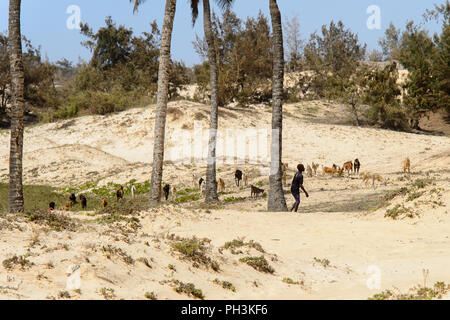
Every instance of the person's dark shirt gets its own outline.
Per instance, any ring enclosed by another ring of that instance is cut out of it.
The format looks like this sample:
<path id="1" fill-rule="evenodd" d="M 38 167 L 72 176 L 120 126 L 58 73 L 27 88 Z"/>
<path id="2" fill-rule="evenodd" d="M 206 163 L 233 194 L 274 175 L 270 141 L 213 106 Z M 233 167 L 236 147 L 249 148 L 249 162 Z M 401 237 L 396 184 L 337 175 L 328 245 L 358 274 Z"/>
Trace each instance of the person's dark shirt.
<path id="1" fill-rule="evenodd" d="M 298 172 L 297 172 L 294 177 L 291 186 L 291 191 L 294 193 L 299 193 L 300 191 L 300 186 L 304 185 L 303 184 L 303 177 L 302 173 Z"/>

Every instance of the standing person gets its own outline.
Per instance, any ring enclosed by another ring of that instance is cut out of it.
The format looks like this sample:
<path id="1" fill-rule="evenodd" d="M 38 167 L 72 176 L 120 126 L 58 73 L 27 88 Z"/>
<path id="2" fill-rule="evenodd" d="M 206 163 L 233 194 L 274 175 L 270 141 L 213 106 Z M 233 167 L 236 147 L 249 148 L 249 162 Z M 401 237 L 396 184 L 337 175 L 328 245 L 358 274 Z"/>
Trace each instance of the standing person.
<path id="1" fill-rule="evenodd" d="M 295 202 L 290 210 L 291 211 L 295 210 L 297 213 L 300 202 L 300 188 L 302 189 L 306 196 L 306 197 L 310 197 L 308 193 L 303 186 L 303 174 L 302 174 L 305 170 L 304 165 L 300 163 L 297 167 L 298 171 L 295 175 L 292 182 L 291 187 L 291 192 L 295 199 Z"/>

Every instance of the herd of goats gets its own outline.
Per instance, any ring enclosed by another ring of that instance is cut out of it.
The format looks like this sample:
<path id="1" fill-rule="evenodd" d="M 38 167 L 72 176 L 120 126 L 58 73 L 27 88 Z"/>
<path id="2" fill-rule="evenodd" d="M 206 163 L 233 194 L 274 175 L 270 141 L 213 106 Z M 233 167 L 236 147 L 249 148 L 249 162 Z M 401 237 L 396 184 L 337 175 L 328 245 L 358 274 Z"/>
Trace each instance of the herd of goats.
<path id="1" fill-rule="evenodd" d="M 356 159 L 352 161 L 345 162 L 341 167 L 333 163 L 332 167 L 322 166 L 322 176 L 328 175 L 333 176 L 335 175 L 341 177 L 346 172 L 348 176 L 355 174 L 359 175 L 361 165 L 360 160 Z M 379 174 L 366 171 L 362 175 L 362 179 L 366 186 L 372 179 L 372 185 L 375 189 L 375 182 L 386 183 L 386 180 Z M 248 184 L 248 174 L 238 169 L 235 172 L 235 183 L 238 188 L 243 184 L 246 188 Z M 200 189 L 201 194 L 205 194 L 206 181 L 200 175 L 192 174 L 192 184 Z M 77 203 L 77 197 L 73 192 L 70 196 L 66 205 L 59 208 L 60 211 L 67 211 Z M 176 187 L 166 184 L 163 188 L 164 197 L 167 201 L 171 192 L 173 197 L 176 197 L 177 191 Z M 319 164 L 313 163 L 306 166 L 306 175 L 312 177 L 318 173 Z M 251 185 L 251 198 L 255 198 L 264 193 L 264 189 Z M 282 163 L 282 177 L 283 185 L 287 187 L 287 176 L 288 164 Z M 225 192 L 225 181 L 220 177 L 216 182 L 218 193 Z M 403 173 L 410 173 L 411 163 L 409 157 L 403 160 Z M 124 188 L 122 185 L 116 192 L 116 199 L 119 203 L 124 197 Z M 79 195 L 80 205 L 83 210 L 87 208 L 87 198 L 83 195 Z M 137 190 L 133 184 L 131 187 L 131 195 L 134 199 Z M 103 199 L 101 204 L 104 209 L 108 204 L 107 199 Z M 49 211 L 55 210 L 55 202 L 49 204 Z"/>

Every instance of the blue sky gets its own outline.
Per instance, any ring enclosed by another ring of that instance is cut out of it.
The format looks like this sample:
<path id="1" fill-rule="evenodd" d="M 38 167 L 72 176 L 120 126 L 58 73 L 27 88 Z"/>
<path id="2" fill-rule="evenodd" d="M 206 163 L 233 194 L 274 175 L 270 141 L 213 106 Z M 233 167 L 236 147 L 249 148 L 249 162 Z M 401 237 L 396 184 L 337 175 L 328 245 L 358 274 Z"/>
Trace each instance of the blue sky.
<path id="1" fill-rule="evenodd" d="M 41 46 L 43 54 L 48 56 L 51 61 L 56 61 L 64 57 L 76 62 L 80 56 L 83 60 L 89 60 L 90 52 L 79 43 L 84 40 L 78 30 L 71 30 L 66 27 L 66 22 L 70 15 L 65 12 L 70 5 L 78 5 L 81 10 L 81 20 L 88 23 L 95 30 L 104 25 L 104 18 L 109 15 L 118 23 L 130 27 L 137 33 L 150 30 L 149 23 L 156 19 L 160 28 L 162 24 L 165 0 L 148 0 L 142 6 L 137 14 L 133 14 L 132 6 L 128 0 L 22 0 L 22 33 L 30 39 L 34 46 Z M 301 27 L 302 37 L 309 38 L 310 33 L 319 29 L 323 24 L 327 24 L 332 20 L 342 20 L 346 26 L 359 35 L 361 41 L 367 43 L 369 49 L 376 48 L 378 39 L 383 36 L 384 31 L 392 20 L 397 27 L 403 27 L 408 20 L 419 21 L 427 8 L 432 8 L 434 3 L 444 3 L 444 0 L 422 0 L 418 1 L 404 0 L 318 0 L 314 1 L 304 0 L 278 0 L 284 20 L 298 14 Z M 172 55 L 175 59 L 184 61 L 188 66 L 201 61 L 192 48 L 192 42 L 195 38 L 195 32 L 203 36 L 201 13 L 195 29 L 192 27 L 188 0 L 178 0 L 177 11 L 175 20 Z M 237 0 L 232 9 L 242 18 L 256 15 L 260 9 L 268 16 L 268 0 Z M 369 17 L 365 10 L 371 5 L 378 5 L 381 10 L 381 30 L 368 30 L 366 23 Z M 8 0 L 0 0 L 0 31 L 6 31 L 8 20 Z M 433 32 L 438 30 L 438 26 L 433 22 L 426 26 Z"/>

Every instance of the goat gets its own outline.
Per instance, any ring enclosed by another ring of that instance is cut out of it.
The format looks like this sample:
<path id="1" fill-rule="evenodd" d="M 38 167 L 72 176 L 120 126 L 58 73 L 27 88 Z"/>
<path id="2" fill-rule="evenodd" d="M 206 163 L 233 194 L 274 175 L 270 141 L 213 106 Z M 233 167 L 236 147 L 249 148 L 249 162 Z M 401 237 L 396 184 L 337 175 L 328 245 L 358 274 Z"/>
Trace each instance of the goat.
<path id="1" fill-rule="evenodd" d="M 218 192 L 223 192 L 225 189 L 225 183 L 223 179 L 221 178 L 219 178 L 217 185 Z"/>
<path id="2" fill-rule="evenodd" d="M 252 185 L 251 186 L 251 198 L 257 198 L 259 194 L 265 193 L 264 192 L 264 190 L 256 187 Z"/>
<path id="3" fill-rule="evenodd" d="M 236 170 L 235 174 L 235 178 L 236 186 L 238 187 L 240 186 L 240 182 L 242 179 L 243 174 L 241 170 Z"/>
<path id="4" fill-rule="evenodd" d="M 314 175 L 317 175 L 317 170 L 319 166 L 319 164 L 314 164 L 316 163 L 312 162 L 312 170 L 314 171 Z"/>
<path id="5" fill-rule="evenodd" d="M 407 158 L 403 161 L 403 171 L 406 175 L 406 171 L 408 171 L 409 174 L 410 172 L 410 160 L 411 159 Z"/>
<path id="6" fill-rule="evenodd" d="M 166 184 L 163 188 L 165 199 L 167 202 L 168 200 L 171 187 L 169 184 Z"/>
<path id="7" fill-rule="evenodd" d="M 83 195 L 81 195 L 79 196 L 81 204 L 83 210 L 86 209 L 87 205 L 87 200 L 85 196 Z"/>
<path id="8" fill-rule="evenodd" d="M 333 168 L 325 167 L 327 166 L 322 166 L 323 174 L 321 175 L 329 174 L 333 175 L 333 174 L 337 173 L 337 170 Z"/>
<path id="9" fill-rule="evenodd" d="M 196 187 L 196 184 L 197 186 L 199 180 L 201 177 L 197 174 L 193 174 L 192 177 L 193 186 Z"/>
<path id="10" fill-rule="evenodd" d="M 349 176 L 350 174 L 353 170 L 353 165 L 352 161 L 348 161 L 343 164 L 343 168 L 347 173 Z"/>
<path id="11" fill-rule="evenodd" d="M 172 195 L 173 199 L 176 199 L 177 194 L 177 190 L 175 186 L 173 186 L 172 189 Z"/>
<path id="12" fill-rule="evenodd" d="M 286 186 L 287 184 L 287 176 L 286 172 L 283 172 L 282 178 L 283 186 Z"/>
<path id="13" fill-rule="evenodd" d="M 206 181 L 202 178 L 200 178 L 199 183 L 199 187 L 201 194 L 205 194 L 206 190 L 205 189 Z"/>
<path id="14" fill-rule="evenodd" d="M 307 165 L 307 167 L 306 172 L 309 177 L 312 177 L 313 175 L 313 171 L 310 165 Z"/>
<path id="15" fill-rule="evenodd" d="M 108 204 L 106 199 L 103 199 L 102 202 L 102 208 L 106 208 L 107 204 Z"/>
<path id="16" fill-rule="evenodd" d="M 358 174 L 359 174 L 359 172 L 361 165 L 359 160 L 357 159 L 355 159 L 354 162 L 354 172 Z"/>
<path id="17" fill-rule="evenodd" d="M 132 198 L 135 198 L 136 190 L 136 188 L 133 184 L 131 187 L 131 192 Z"/>
<path id="18" fill-rule="evenodd" d="M 72 193 L 69 198 L 69 200 L 73 202 L 73 204 L 76 204 L 77 203 L 76 199 L 76 195 L 73 193 Z"/>
<path id="19" fill-rule="evenodd" d="M 244 186 L 247 186 L 248 182 L 248 175 L 249 174 L 245 173 L 244 172 L 243 177 Z"/>
<path id="20" fill-rule="evenodd" d="M 122 185 L 118 191 L 117 189 L 116 196 L 118 202 L 120 200 L 123 199 L 124 192 L 124 188 Z"/>
<path id="21" fill-rule="evenodd" d="M 374 189 L 375 187 L 375 181 L 383 182 L 386 186 L 386 182 L 385 180 L 381 175 L 377 173 L 365 172 L 363 177 L 363 181 L 367 187 L 368 182 L 371 180 L 372 180 L 372 185 Z"/>

